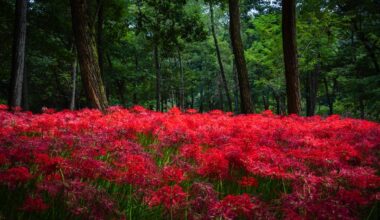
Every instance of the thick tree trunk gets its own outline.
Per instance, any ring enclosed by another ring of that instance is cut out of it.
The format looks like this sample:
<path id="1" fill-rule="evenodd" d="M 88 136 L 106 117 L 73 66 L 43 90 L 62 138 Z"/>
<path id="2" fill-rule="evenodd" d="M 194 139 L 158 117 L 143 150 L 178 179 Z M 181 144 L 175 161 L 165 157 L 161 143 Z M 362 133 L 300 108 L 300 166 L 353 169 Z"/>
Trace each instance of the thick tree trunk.
<path id="1" fill-rule="evenodd" d="M 70 110 L 75 110 L 76 92 L 76 84 L 77 72 L 78 66 L 77 61 L 77 57 L 76 55 L 73 63 L 72 66 L 72 90 L 70 106 Z"/>
<path id="2" fill-rule="evenodd" d="M 21 107 L 24 74 L 25 60 L 25 52 L 27 17 L 27 0 L 16 0 L 15 18 L 14 29 L 13 44 L 12 63 L 11 78 L 9 95 L 8 104 L 10 109 L 16 107 Z"/>
<path id="3" fill-rule="evenodd" d="M 161 96 L 161 70 L 159 56 L 159 49 L 157 43 L 155 43 L 154 48 L 154 62 L 156 74 L 156 111 L 162 111 L 161 104 L 162 97 Z"/>
<path id="4" fill-rule="evenodd" d="M 311 72 L 307 75 L 307 79 L 306 90 L 307 91 L 306 98 L 306 110 L 307 116 L 312 116 L 315 114 L 315 110 L 317 101 L 318 83 L 318 80 L 321 70 L 319 62 L 316 66 L 316 67 L 315 71 Z"/>
<path id="5" fill-rule="evenodd" d="M 104 66 L 103 39 L 103 35 L 104 17 L 104 1 L 102 0 L 97 0 L 98 8 L 99 8 L 97 20 L 97 43 L 98 55 L 98 59 L 101 76 L 104 77 Z"/>
<path id="6" fill-rule="evenodd" d="M 93 27 L 89 26 L 89 21 L 87 9 L 87 0 L 70 0 L 71 4 L 72 23 L 76 46 L 77 49 L 81 73 L 82 78 L 84 85 L 85 90 L 92 107 L 99 109 L 103 111 L 108 107 L 108 104 L 105 90 L 101 76 L 98 60 L 96 41 L 94 36 L 94 32 Z"/>
<path id="7" fill-rule="evenodd" d="M 244 50 L 240 32 L 240 17 L 239 0 L 229 0 L 229 6 L 230 26 L 230 30 L 231 42 L 235 59 L 238 76 L 239 86 L 240 90 L 241 104 L 241 112 L 245 114 L 254 113 L 253 103 L 251 98 L 249 81 L 247 68 L 244 54 Z"/>
<path id="8" fill-rule="evenodd" d="M 179 93 L 180 91 L 179 98 L 180 106 L 181 110 L 184 110 L 185 108 L 185 87 L 184 74 L 184 70 L 182 62 L 181 52 L 180 51 L 178 47 L 178 58 L 180 70 L 180 86 Z"/>
<path id="9" fill-rule="evenodd" d="M 301 102 L 300 87 L 298 67 L 297 58 L 296 30 L 296 5 L 295 0 L 282 0 L 282 30 L 283 48 L 285 68 L 286 88 L 287 94 L 288 114 L 300 114 L 301 110 Z"/>
<path id="10" fill-rule="evenodd" d="M 215 26 L 214 15 L 213 4 L 211 0 L 209 4 L 210 9 L 211 25 L 212 36 L 213 36 L 215 46 L 217 58 L 220 70 L 220 73 L 223 84 L 224 89 L 227 99 L 229 111 L 232 111 L 232 103 L 230 93 L 228 88 L 228 84 L 226 78 L 223 63 L 221 57 L 221 55 L 218 40 L 216 35 Z"/>

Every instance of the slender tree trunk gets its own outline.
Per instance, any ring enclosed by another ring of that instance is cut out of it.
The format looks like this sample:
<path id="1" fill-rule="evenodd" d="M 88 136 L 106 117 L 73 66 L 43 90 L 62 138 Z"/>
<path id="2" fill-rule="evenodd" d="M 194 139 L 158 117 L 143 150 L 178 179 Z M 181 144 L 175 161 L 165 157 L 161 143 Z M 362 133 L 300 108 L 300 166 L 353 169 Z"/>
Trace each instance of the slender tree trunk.
<path id="1" fill-rule="evenodd" d="M 321 71 L 320 63 L 319 62 L 316 66 L 316 67 L 315 71 L 311 72 L 307 75 L 307 80 L 306 88 L 307 92 L 306 97 L 306 104 L 307 116 L 312 116 L 315 114 L 315 110 L 317 101 L 318 83 L 318 79 Z"/>
<path id="2" fill-rule="evenodd" d="M 133 104 L 136 105 L 138 104 L 137 89 L 137 81 L 138 80 L 134 81 L 134 85 L 133 98 Z M 139 69 L 139 65 L 137 53 L 135 53 L 135 69 L 136 73 L 139 73 L 140 67 Z"/>
<path id="3" fill-rule="evenodd" d="M 77 71 L 78 67 L 77 60 L 77 55 L 75 55 L 75 57 L 74 61 L 72 65 L 72 90 L 70 106 L 70 110 L 75 110 L 76 93 L 76 85 Z"/>
<path id="4" fill-rule="evenodd" d="M 194 98 L 195 100 L 194 94 L 194 90 L 192 87 L 191 92 L 191 106 L 190 104 L 192 110 L 193 108 L 194 110 Z"/>
<path id="5" fill-rule="evenodd" d="M 228 84 L 226 78 L 223 63 L 221 57 L 221 55 L 218 40 L 216 35 L 215 26 L 214 15 L 213 4 L 211 0 L 209 4 L 210 9 L 211 25 L 212 36 L 213 36 L 215 46 L 217 58 L 220 70 L 220 74 L 222 81 L 224 89 L 227 99 L 229 111 L 232 111 L 232 103 L 230 93 L 228 88 Z"/>
<path id="6" fill-rule="evenodd" d="M 24 73 L 23 81 L 22 92 L 22 109 L 25 111 L 29 111 L 29 96 L 28 79 L 28 72 L 26 63 L 25 62 Z"/>
<path id="7" fill-rule="evenodd" d="M 280 97 L 281 96 L 277 95 L 274 91 L 273 94 L 276 104 L 276 114 L 280 115 L 281 113 L 281 104 Z"/>
<path id="8" fill-rule="evenodd" d="M 107 98 L 101 75 L 98 61 L 98 57 L 95 37 L 94 36 L 94 28 L 89 26 L 89 19 L 87 15 L 87 0 L 70 0 L 71 4 L 72 23 L 76 46 L 78 54 L 79 61 L 82 78 L 84 85 L 85 90 L 92 107 L 105 111 L 108 106 Z"/>
<path id="9" fill-rule="evenodd" d="M 326 76 L 325 78 L 324 76 L 323 80 L 325 88 L 325 93 L 329 108 L 329 115 L 332 115 L 333 113 L 333 103 L 332 98 L 329 92 L 328 84 Z"/>
<path id="10" fill-rule="evenodd" d="M 13 38 L 13 43 L 11 79 L 10 85 L 9 94 L 8 104 L 10 109 L 17 107 L 21 107 L 24 74 L 25 62 L 25 48 L 26 40 L 27 18 L 27 0 L 16 0 L 15 18 Z"/>
<path id="11" fill-rule="evenodd" d="M 154 62 L 156 74 L 156 111 L 162 111 L 161 104 L 162 97 L 161 92 L 161 70 L 159 56 L 159 49 L 157 43 L 155 43 L 154 48 Z"/>
<path id="12" fill-rule="evenodd" d="M 298 67 L 297 58 L 296 30 L 296 4 L 295 0 L 282 0 L 282 31 L 283 47 L 285 68 L 286 88 L 287 93 L 288 113 L 291 114 L 300 114 L 301 110 L 301 102 L 300 87 Z"/>
<path id="13" fill-rule="evenodd" d="M 204 89 L 203 82 L 202 80 L 200 87 L 200 98 L 199 111 L 202 113 L 204 110 Z"/>
<path id="14" fill-rule="evenodd" d="M 218 89 L 219 99 L 219 106 L 220 110 L 224 111 L 224 102 L 222 88 L 222 80 L 221 78 L 216 76 Z"/>
<path id="15" fill-rule="evenodd" d="M 230 26 L 230 30 L 231 42 L 235 59 L 238 76 L 241 100 L 241 112 L 245 114 L 254 113 L 253 103 L 251 98 L 249 81 L 247 68 L 244 54 L 244 50 L 240 32 L 240 17 L 239 0 L 229 0 L 229 6 Z"/>
<path id="16" fill-rule="evenodd" d="M 235 61 L 233 61 L 232 70 L 233 77 L 234 83 L 234 110 L 235 114 L 238 114 L 239 112 L 239 86 L 238 75 L 237 73 Z"/>
<path id="17" fill-rule="evenodd" d="M 269 102 L 266 96 L 264 94 L 262 97 L 263 102 L 263 106 L 265 110 L 269 110 Z"/>
<path id="18" fill-rule="evenodd" d="M 178 58 L 180 70 L 180 90 L 179 88 L 180 95 L 179 93 L 180 106 L 181 110 L 184 110 L 185 108 L 185 86 L 184 75 L 184 71 L 182 61 L 181 53 L 178 47 Z"/>
<path id="19" fill-rule="evenodd" d="M 360 116 L 361 119 L 365 119 L 365 105 L 364 101 L 360 96 L 359 101 Z"/>

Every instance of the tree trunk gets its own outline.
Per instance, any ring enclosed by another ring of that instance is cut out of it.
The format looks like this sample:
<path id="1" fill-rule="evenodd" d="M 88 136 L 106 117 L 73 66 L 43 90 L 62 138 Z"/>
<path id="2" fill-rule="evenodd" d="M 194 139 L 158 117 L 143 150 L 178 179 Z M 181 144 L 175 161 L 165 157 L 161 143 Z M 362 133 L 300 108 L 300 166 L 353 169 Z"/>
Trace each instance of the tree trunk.
<path id="1" fill-rule="evenodd" d="M 269 102 L 268 98 L 264 95 L 262 97 L 264 110 L 269 110 L 269 109 L 270 105 L 269 107 Z"/>
<path id="2" fill-rule="evenodd" d="M 359 102 L 360 116 L 361 119 L 365 119 L 365 106 L 364 101 L 360 96 L 359 98 Z"/>
<path id="3" fill-rule="evenodd" d="M 77 62 L 77 57 L 76 55 L 73 63 L 72 66 L 72 90 L 70 106 L 70 110 L 75 110 L 76 91 L 76 82 L 78 65 Z"/>
<path id="4" fill-rule="evenodd" d="M 282 0 L 282 30 L 283 48 L 285 68 L 286 88 L 287 94 L 288 114 L 300 114 L 301 110 L 301 102 L 300 87 L 298 67 L 297 58 L 296 30 L 296 5 L 295 0 Z"/>
<path id="5" fill-rule="evenodd" d="M 307 80 L 306 88 L 307 92 L 306 97 L 306 112 L 307 116 L 313 116 L 315 113 L 316 104 L 317 100 L 318 83 L 318 79 L 321 71 L 320 63 L 319 62 L 316 66 L 316 67 L 315 71 L 311 72 L 307 75 Z"/>
<path id="6" fill-rule="evenodd" d="M 333 103 L 331 95 L 330 96 L 329 91 L 327 79 L 328 78 L 324 77 L 323 80 L 325 88 L 325 93 L 328 104 L 329 110 L 329 115 L 332 115 L 333 113 Z"/>
<path id="7" fill-rule="evenodd" d="M 180 90 L 179 88 L 180 95 L 179 93 L 180 106 L 181 110 L 185 110 L 185 88 L 184 75 L 184 71 L 182 61 L 181 53 L 178 47 L 178 58 L 180 70 Z"/>
<path id="8" fill-rule="evenodd" d="M 238 76 L 239 86 L 240 90 L 241 104 L 241 112 L 244 114 L 254 113 L 253 103 L 251 98 L 249 81 L 247 68 L 244 54 L 244 50 L 240 32 L 240 17 L 239 0 L 229 0 L 229 5 L 230 27 L 230 32 L 231 42 L 235 59 Z"/>
<path id="9" fill-rule="evenodd" d="M 159 55 L 159 49 L 157 43 L 155 43 L 154 48 L 154 62 L 156 74 L 156 111 L 162 111 L 161 104 L 161 98 L 162 100 L 161 93 L 161 73 Z"/>
<path id="10" fill-rule="evenodd" d="M 76 46 L 78 54 L 79 61 L 82 78 L 86 92 L 86 94 L 92 106 L 93 107 L 103 111 L 108 107 L 108 104 L 105 90 L 101 76 L 98 60 L 97 50 L 93 27 L 89 27 L 89 21 L 87 9 L 87 0 L 70 0 L 71 4 L 72 23 Z"/>
<path id="11" fill-rule="evenodd" d="M 275 93 L 274 91 L 273 94 L 276 104 L 276 114 L 280 115 L 281 113 L 281 103 L 280 96 Z"/>
<path id="12" fill-rule="evenodd" d="M 200 96 L 199 111 L 202 113 L 204 110 L 204 89 L 203 82 L 202 80 L 200 87 Z"/>
<path id="13" fill-rule="evenodd" d="M 8 104 L 10 109 L 17 107 L 21 107 L 22 95 L 22 91 L 24 75 L 25 59 L 25 52 L 27 17 L 27 0 L 16 0 L 15 19 L 14 28 L 12 60 L 11 80 L 10 84 Z"/>
<path id="14" fill-rule="evenodd" d="M 29 111 L 29 96 L 28 79 L 28 72 L 26 63 L 25 62 L 24 73 L 23 81 L 22 92 L 22 109 L 25 111 Z"/>
<path id="15" fill-rule="evenodd" d="M 99 8 L 97 22 L 97 43 L 98 55 L 98 59 L 101 76 L 104 77 L 104 67 L 103 42 L 103 35 L 104 17 L 104 1 L 102 0 L 97 0 L 98 8 Z"/>
<path id="16" fill-rule="evenodd" d="M 209 5 L 210 9 L 211 25 L 212 36 L 213 36 L 215 46 L 217 58 L 220 70 L 220 74 L 222 81 L 224 89 L 227 99 L 229 111 L 232 111 L 232 103 L 230 93 L 228 88 L 228 84 L 226 78 L 223 64 L 222 62 L 220 50 L 218 40 L 216 34 L 215 28 L 214 13 L 212 1 L 210 1 Z"/>
<path id="17" fill-rule="evenodd" d="M 224 111 L 224 101 L 222 89 L 222 85 L 223 83 L 221 78 L 216 76 L 218 89 L 219 99 L 219 106 L 220 110 Z"/>
<path id="18" fill-rule="evenodd" d="M 134 83 L 133 97 L 133 101 L 132 99 L 134 105 L 137 105 L 138 104 L 137 89 L 137 82 L 139 81 L 135 80 Z M 135 53 L 135 69 L 136 73 L 139 73 L 140 67 L 139 69 L 139 64 L 138 59 L 139 59 L 137 55 L 137 53 Z"/>
<path id="19" fill-rule="evenodd" d="M 233 61 L 232 70 L 233 77 L 234 83 L 234 110 L 235 114 L 238 114 L 239 112 L 239 87 L 238 76 L 236 68 L 235 61 Z"/>

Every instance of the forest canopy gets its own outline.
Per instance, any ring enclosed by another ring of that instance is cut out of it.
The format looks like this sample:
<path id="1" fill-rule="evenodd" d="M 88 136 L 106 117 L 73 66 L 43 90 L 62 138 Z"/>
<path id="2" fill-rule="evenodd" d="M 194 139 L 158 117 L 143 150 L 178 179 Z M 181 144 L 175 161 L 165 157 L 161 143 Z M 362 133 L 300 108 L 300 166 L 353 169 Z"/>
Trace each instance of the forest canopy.
<path id="1" fill-rule="evenodd" d="M 380 120 L 380 10 L 380 2 L 376 0 L 357 1 L 353 0 L 309 0 L 289 1 L 289 7 L 282 7 L 282 2 L 274 0 L 242 0 L 238 1 L 194 0 L 86 0 L 59 1 L 55 0 L 32 0 L 26 1 L 0 0 L 0 104 L 18 103 L 23 109 L 38 112 L 44 107 L 59 109 L 94 107 L 102 109 L 114 105 L 129 107 L 139 105 L 155 110 L 166 111 L 174 106 L 197 109 L 201 112 L 217 109 L 239 113 L 259 112 L 269 109 L 278 114 L 296 113 L 302 115 L 324 115 L 339 114 L 344 116 Z M 236 51 L 234 45 L 242 47 Z M 296 87 L 287 89 L 292 83 Z M 84 57 L 92 57 L 89 61 Z"/>

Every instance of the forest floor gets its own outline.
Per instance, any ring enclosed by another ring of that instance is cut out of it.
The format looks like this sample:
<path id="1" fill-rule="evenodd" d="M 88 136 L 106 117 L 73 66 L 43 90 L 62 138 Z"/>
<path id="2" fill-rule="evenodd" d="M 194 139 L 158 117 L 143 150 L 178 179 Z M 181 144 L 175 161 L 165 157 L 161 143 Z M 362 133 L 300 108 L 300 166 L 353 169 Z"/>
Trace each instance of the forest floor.
<path id="1" fill-rule="evenodd" d="M 43 114 L 34 114 L 22 112 L 9 113 L 4 105 L 0 107 L 0 219 L 238 219 L 375 219 L 379 218 L 380 182 L 379 170 L 380 124 L 367 121 L 340 117 L 336 115 L 325 118 L 318 117 L 279 116 L 267 111 L 260 114 L 235 116 L 217 110 L 199 115 L 194 109 L 182 114 L 176 107 L 165 113 L 153 112 L 138 106 L 128 109 L 112 106 L 105 115 L 96 110 L 62 111 L 57 113 L 47 108 Z"/>

